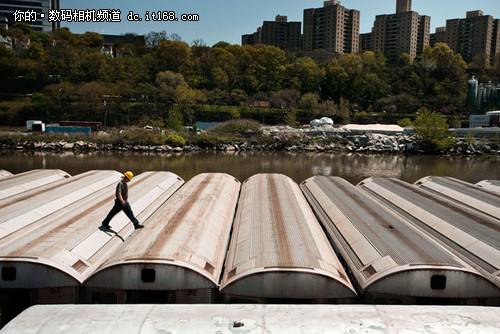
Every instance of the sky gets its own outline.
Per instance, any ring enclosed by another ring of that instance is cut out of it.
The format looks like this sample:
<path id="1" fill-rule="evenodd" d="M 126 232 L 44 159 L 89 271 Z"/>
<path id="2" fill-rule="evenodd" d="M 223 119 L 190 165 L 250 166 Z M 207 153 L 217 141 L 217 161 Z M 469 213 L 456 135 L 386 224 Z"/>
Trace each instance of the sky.
<path id="1" fill-rule="evenodd" d="M 206 45 L 211 46 L 220 41 L 224 41 L 233 44 L 241 44 L 241 35 L 252 33 L 266 21 L 274 21 L 276 15 L 288 16 L 288 21 L 303 21 L 303 10 L 309 8 L 318 8 L 323 6 L 323 0 L 142 0 L 138 1 L 74 0 L 60 0 L 61 9 L 83 10 L 88 9 L 119 9 L 121 13 L 121 22 L 61 22 L 61 27 L 68 27 L 74 33 L 82 33 L 89 31 L 105 34 L 121 35 L 127 33 L 146 34 L 152 31 L 159 32 L 164 31 L 168 34 L 176 33 L 186 42 L 190 44 L 195 40 L 202 39 Z M 431 17 L 431 33 L 435 32 L 436 27 L 446 26 L 446 19 L 465 18 L 466 11 L 482 10 L 485 15 L 490 15 L 497 19 L 500 18 L 499 0 L 412 0 L 412 10 Z M 355 9 L 360 11 L 360 33 L 370 32 L 376 15 L 395 13 L 396 0 L 341 0 L 341 4 L 348 9 Z M 174 11 L 178 21 L 145 21 L 147 10 L 150 14 L 157 11 L 168 12 Z M 199 15 L 199 21 L 181 21 L 181 14 L 195 14 Z M 131 10 L 143 21 L 128 21 L 127 16 Z"/>

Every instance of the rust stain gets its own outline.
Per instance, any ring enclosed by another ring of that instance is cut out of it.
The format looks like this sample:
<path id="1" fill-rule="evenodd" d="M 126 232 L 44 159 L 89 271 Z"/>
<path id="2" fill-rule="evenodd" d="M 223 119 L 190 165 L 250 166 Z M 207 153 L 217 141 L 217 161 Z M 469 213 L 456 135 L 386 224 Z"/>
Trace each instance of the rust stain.
<path id="1" fill-rule="evenodd" d="M 192 193 L 193 195 L 189 197 L 175 213 L 162 232 L 162 233 L 158 235 L 156 241 L 151 245 L 149 249 L 143 253 L 148 254 L 152 257 L 159 257 L 162 250 L 171 238 L 182 222 L 187 213 L 191 210 L 198 200 L 203 192 L 210 183 L 213 178 L 214 178 L 214 174 L 209 174 L 197 187 Z"/>
<path id="2" fill-rule="evenodd" d="M 327 178 L 329 182 L 342 191 L 343 195 L 364 210 L 369 216 L 373 218 L 375 223 L 385 229 L 374 228 L 366 223 L 366 217 L 364 212 L 355 210 L 349 210 L 350 214 L 354 216 L 354 221 L 358 223 L 353 225 L 357 226 L 360 221 L 363 225 L 362 232 L 366 239 L 382 243 L 387 246 L 386 249 L 393 250 L 395 246 L 391 243 L 391 239 L 398 239 L 401 243 L 405 245 L 405 250 L 410 250 L 423 261 L 427 263 L 434 263 L 438 260 L 434 257 L 418 243 L 419 238 L 413 240 L 408 237 L 417 235 L 408 235 L 400 230 L 401 226 L 393 226 L 401 222 L 397 220 L 392 220 L 394 225 L 388 223 L 387 219 L 367 203 L 371 202 L 361 194 L 357 195 L 352 191 L 343 184 L 332 178 Z M 390 255 L 395 259 L 401 259 L 396 249 L 395 252 L 384 252 L 377 250 L 384 255 Z M 408 261 L 398 260 L 399 264 L 407 263 Z"/>
<path id="3" fill-rule="evenodd" d="M 284 265 L 292 262 L 292 252 L 290 248 L 290 243 L 288 239 L 286 224 L 282 210 L 279 201 L 279 195 L 277 190 L 276 183 L 275 179 L 273 175 L 267 175 L 266 178 L 268 181 L 269 198 L 271 206 L 270 208 L 272 213 L 272 225 L 276 239 L 276 243 L 279 249 L 278 255 L 279 259 L 278 263 Z"/>

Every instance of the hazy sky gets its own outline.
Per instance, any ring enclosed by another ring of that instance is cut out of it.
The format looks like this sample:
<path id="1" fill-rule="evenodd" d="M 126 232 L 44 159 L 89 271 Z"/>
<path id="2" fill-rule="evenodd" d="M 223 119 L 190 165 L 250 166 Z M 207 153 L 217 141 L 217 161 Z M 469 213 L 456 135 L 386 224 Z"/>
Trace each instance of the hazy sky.
<path id="1" fill-rule="evenodd" d="M 87 31 L 92 31 L 104 34 L 115 34 L 120 35 L 128 32 L 143 34 L 153 31 L 159 32 L 165 30 L 167 34 L 176 33 L 185 41 L 189 43 L 196 39 L 203 39 L 207 45 L 211 46 L 219 41 L 224 41 L 234 44 L 241 44 L 241 35 L 252 33 L 265 21 L 274 21 L 276 14 L 288 16 L 288 21 L 303 21 L 303 9 L 323 7 L 323 0 L 142 0 L 138 1 L 74 0 L 60 0 L 61 9 L 121 9 L 121 22 L 99 23 L 84 23 L 62 22 L 60 26 L 69 27 L 73 33 L 83 33 Z M 467 11 L 482 10 L 485 15 L 490 15 L 496 18 L 500 18 L 500 0 L 413 0 L 412 10 L 431 17 L 431 34 L 435 31 L 436 27 L 445 26 L 447 19 L 458 18 L 464 18 Z M 370 32 L 376 15 L 385 14 L 391 14 L 395 12 L 396 0 L 345 0 L 340 3 L 347 8 L 359 10 L 361 14 L 360 33 Z M 145 22 L 145 11 L 175 11 L 178 22 Z M 181 22 L 181 14 L 199 14 L 199 22 Z M 131 10 L 144 19 L 139 22 L 127 21 L 127 15 Z"/>

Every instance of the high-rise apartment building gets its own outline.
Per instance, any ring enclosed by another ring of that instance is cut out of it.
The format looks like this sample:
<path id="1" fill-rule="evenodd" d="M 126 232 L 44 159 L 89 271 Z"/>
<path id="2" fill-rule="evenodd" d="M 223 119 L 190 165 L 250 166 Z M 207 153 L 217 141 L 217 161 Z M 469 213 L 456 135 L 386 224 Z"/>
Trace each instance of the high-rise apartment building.
<path id="1" fill-rule="evenodd" d="M 36 21 L 32 22 L 26 22 L 32 27 L 34 31 L 50 32 L 57 28 L 61 27 L 59 22 L 48 22 L 48 13 L 49 9 L 60 9 L 60 0 L 54 0 L 0 0 L 0 16 L 7 17 L 9 25 L 16 23 L 14 17 L 14 12 L 19 11 L 34 11 L 36 14 Z M 42 12 L 45 16 L 45 18 L 41 17 Z"/>
<path id="2" fill-rule="evenodd" d="M 255 45 L 262 44 L 262 27 L 259 27 L 255 33 L 242 35 L 242 45 Z"/>
<path id="3" fill-rule="evenodd" d="M 264 44 L 278 47 L 284 50 L 293 51 L 301 51 L 301 41 L 302 37 L 301 32 L 301 22 L 288 22 L 287 16 L 276 15 L 275 21 L 264 21 L 263 26 L 258 28 L 256 32 L 252 34 L 242 35 L 242 45 L 251 45 Z"/>
<path id="4" fill-rule="evenodd" d="M 276 15 L 275 21 L 264 21 L 262 28 L 262 43 L 266 45 L 270 45 L 278 47 L 284 50 L 293 51 L 301 51 L 301 22 L 287 22 L 287 16 Z"/>
<path id="5" fill-rule="evenodd" d="M 347 9 L 340 4 L 340 1 L 334 0 L 329 1 L 324 1 L 324 6 L 321 8 L 304 9 L 303 20 L 303 51 L 308 52 L 315 50 L 323 50 L 333 52 L 340 54 L 345 53 L 355 53 L 359 51 L 359 34 L 360 12 L 356 10 Z"/>
<path id="6" fill-rule="evenodd" d="M 419 15 L 417 12 L 411 11 L 411 0 L 397 0 L 396 9 L 396 14 L 376 15 L 371 37 L 372 42 L 371 49 L 374 51 L 379 50 L 389 59 L 393 60 L 399 58 L 403 53 L 407 53 L 413 58 L 422 53 L 426 45 L 430 44 L 430 17 Z"/>
<path id="7" fill-rule="evenodd" d="M 446 43 L 446 27 L 437 27 L 435 31 L 435 33 L 430 34 L 430 46 L 433 47 L 437 44 L 435 43 Z"/>
<path id="8" fill-rule="evenodd" d="M 400 13 L 407 12 L 411 11 L 411 0 L 397 0 L 396 7 L 396 13 Z"/>
<path id="9" fill-rule="evenodd" d="M 471 11 L 466 13 L 466 18 L 460 19 L 451 19 L 446 21 L 445 37 L 445 41 L 455 53 L 461 54 L 462 58 L 468 63 L 472 62 L 474 56 L 480 54 L 484 55 L 490 64 L 494 64 L 497 57 L 500 52 L 500 43 L 499 24 L 500 20 L 496 19 L 489 15 L 483 15 L 482 11 Z"/>

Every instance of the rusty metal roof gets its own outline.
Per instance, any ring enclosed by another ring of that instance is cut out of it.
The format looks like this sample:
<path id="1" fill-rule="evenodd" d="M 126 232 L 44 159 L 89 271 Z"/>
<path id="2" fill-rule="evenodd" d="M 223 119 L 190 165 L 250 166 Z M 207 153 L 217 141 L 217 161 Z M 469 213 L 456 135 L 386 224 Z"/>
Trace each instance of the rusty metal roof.
<path id="1" fill-rule="evenodd" d="M 229 334 L 246 333 L 250 334 L 265 333 L 409 333 L 431 334 L 440 333 L 485 333 L 494 334 L 499 332 L 500 314 L 500 307 L 451 306 L 379 305 L 287 305 L 223 304 L 201 305 L 126 305 L 97 305 L 38 305 L 30 307 L 6 325 L 0 332 L 2 334 L 35 333 L 42 334 L 65 333 L 118 333 L 122 334 L 143 333 L 212 333 Z"/>
<path id="2" fill-rule="evenodd" d="M 43 202 L 48 209 L 30 224 L 4 237 L 0 242 L 0 262 L 3 267 L 14 267 L 17 273 L 15 280 L 0 280 L 0 288 L 33 288 L 66 286 L 80 284 L 104 262 L 134 231 L 133 226 L 123 212 L 115 216 L 111 222 L 112 230 L 99 230 L 100 224 L 114 204 L 116 182 L 120 179 L 121 173 L 108 171 L 99 173 L 94 172 L 82 177 L 75 176 L 81 183 L 62 184 L 49 198 L 38 199 L 30 204 Z M 182 185 L 183 181 L 177 175 L 167 172 L 146 172 L 135 177 L 129 184 L 129 202 L 136 217 L 143 222 Z"/>
<path id="3" fill-rule="evenodd" d="M 450 177 L 427 176 L 415 182 L 415 185 L 421 188 L 444 197 L 478 211 L 489 215 L 500 220 L 500 194 L 495 193 L 467 182 Z"/>
<path id="4" fill-rule="evenodd" d="M 249 178 L 243 184 L 226 261 L 224 274 L 220 291 L 227 294 L 269 298 L 295 298 L 306 299 L 351 297 L 355 295 L 354 289 L 312 211 L 296 183 L 287 176 L 279 174 L 259 174 Z"/>
<path id="5" fill-rule="evenodd" d="M 148 219 L 144 222 L 145 228 L 124 244 L 86 283 L 89 286 L 105 287 L 119 289 L 149 289 L 164 290 L 214 288 L 218 286 L 240 188 L 240 182 L 230 175 L 219 173 L 204 173 L 192 178 Z M 144 269 L 149 274 L 148 278 L 143 277 Z"/>
<path id="6" fill-rule="evenodd" d="M 308 179 L 301 184 L 301 188 L 316 214 L 319 218 L 336 247 L 342 255 L 363 292 L 385 293 L 393 295 L 436 297 L 447 297 L 464 298 L 500 296 L 500 290 L 471 267 L 414 227 L 400 216 L 397 215 L 342 178 L 337 177 L 317 176 Z M 431 279 L 437 275 L 446 276 L 446 285 L 432 288 Z"/>
<path id="7" fill-rule="evenodd" d="M 428 235 L 439 241 L 443 245 L 468 263 L 500 288 L 500 222 L 494 218 L 442 197 L 397 179 L 370 178 L 358 183 L 359 187 L 388 207 L 402 215 Z"/>
<path id="8" fill-rule="evenodd" d="M 476 185 L 496 193 L 500 193 L 500 180 L 483 180 L 483 181 L 476 183 Z"/>
<path id="9" fill-rule="evenodd" d="M 13 174 L 5 170 L 1 169 L 0 170 L 0 178 L 9 177 L 7 176 L 12 176 Z"/>
<path id="10" fill-rule="evenodd" d="M 0 179 L 0 200 L 26 191 L 43 186 L 50 183 L 72 177 L 69 174 L 61 170 L 53 169 L 36 169 L 7 177 L 5 177 Z"/>

